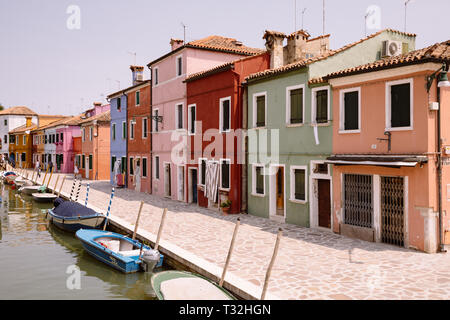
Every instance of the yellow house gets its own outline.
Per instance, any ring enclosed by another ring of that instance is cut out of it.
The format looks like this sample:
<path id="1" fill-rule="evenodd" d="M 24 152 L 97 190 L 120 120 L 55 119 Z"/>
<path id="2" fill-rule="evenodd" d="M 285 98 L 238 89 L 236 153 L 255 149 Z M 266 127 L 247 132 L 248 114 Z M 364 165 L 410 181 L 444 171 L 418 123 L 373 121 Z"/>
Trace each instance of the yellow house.
<path id="1" fill-rule="evenodd" d="M 19 127 L 9 132 L 10 140 L 9 146 L 9 150 L 10 158 L 15 159 L 16 167 L 20 167 L 22 168 L 26 167 L 28 168 L 32 167 L 32 147 L 31 130 L 35 129 L 38 126 L 32 122 L 32 117 L 27 115 L 26 120 L 26 124 Z"/>

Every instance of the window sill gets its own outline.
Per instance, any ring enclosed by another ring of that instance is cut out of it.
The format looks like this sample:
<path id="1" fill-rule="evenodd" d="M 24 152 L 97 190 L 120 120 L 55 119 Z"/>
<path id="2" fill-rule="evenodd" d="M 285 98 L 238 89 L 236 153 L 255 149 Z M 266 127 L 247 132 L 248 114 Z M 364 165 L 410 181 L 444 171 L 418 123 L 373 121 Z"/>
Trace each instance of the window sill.
<path id="1" fill-rule="evenodd" d="M 331 124 L 331 122 L 329 121 L 326 123 L 311 123 L 311 126 L 323 127 L 330 126 Z"/>
<path id="2" fill-rule="evenodd" d="M 297 127 L 301 127 L 304 126 L 304 123 L 300 123 L 296 124 L 286 123 L 286 127 L 291 128 Z"/>
<path id="3" fill-rule="evenodd" d="M 257 197 L 265 197 L 265 194 L 257 194 L 252 192 L 251 195 Z"/>
<path id="4" fill-rule="evenodd" d="M 385 131 L 412 131 L 413 129 L 413 127 L 397 127 L 393 128 L 385 128 Z"/>
<path id="5" fill-rule="evenodd" d="M 339 130 L 338 133 L 341 134 L 352 134 L 359 133 L 362 131 L 358 130 Z"/>
<path id="6" fill-rule="evenodd" d="M 258 127 L 253 126 L 255 127 L 251 128 L 257 130 L 262 129 L 266 129 L 266 126 Z"/>
<path id="7" fill-rule="evenodd" d="M 305 204 L 308 202 L 305 200 L 289 199 L 289 201 L 294 203 L 301 204 Z"/>

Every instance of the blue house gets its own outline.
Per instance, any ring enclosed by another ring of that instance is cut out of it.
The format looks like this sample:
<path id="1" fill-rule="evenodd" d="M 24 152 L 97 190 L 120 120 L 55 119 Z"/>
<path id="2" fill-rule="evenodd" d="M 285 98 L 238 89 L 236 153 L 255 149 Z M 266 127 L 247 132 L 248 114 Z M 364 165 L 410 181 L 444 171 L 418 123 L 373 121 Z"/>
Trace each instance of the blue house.
<path id="1" fill-rule="evenodd" d="M 124 89 L 108 96 L 108 100 L 110 101 L 111 109 L 110 136 L 110 147 L 111 167 L 110 180 L 111 184 L 115 184 L 114 177 L 114 169 L 116 160 L 121 160 L 121 172 L 126 175 L 127 153 L 127 97 Z M 124 184 L 127 180 L 125 175 Z"/>

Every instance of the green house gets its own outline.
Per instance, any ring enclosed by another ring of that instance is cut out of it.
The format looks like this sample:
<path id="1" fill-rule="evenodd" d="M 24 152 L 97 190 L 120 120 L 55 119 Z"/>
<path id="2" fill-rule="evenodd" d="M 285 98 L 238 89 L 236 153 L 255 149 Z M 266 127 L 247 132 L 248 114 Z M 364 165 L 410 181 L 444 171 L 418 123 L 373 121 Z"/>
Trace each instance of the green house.
<path id="1" fill-rule="evenodd" d="M 337 50 L 329 50 L 329 35 L 310 39 L 308 33 L 301 30 L 287 36 L 281 32 L 265 31 L 266 49 L 271 53 L 271 69 L 251 75 L 246 78 L 247 126 L 248 131 L 246 173 L 247 194 L 244 201 L 244 206 L 249 214 L 307 227 L 315 227 L 332 228 L 331 209 L 332 178 L 331 166 L 325 163 L 327 157 L 331 154 L 333 129 L 331 87 L 320 78 L 329 73 L 375 61 L 387 56 L 398 55 L 415 49 L 415 35 L 386 29 Z M 282 44 L 287 37 L 287 45 Z"/>

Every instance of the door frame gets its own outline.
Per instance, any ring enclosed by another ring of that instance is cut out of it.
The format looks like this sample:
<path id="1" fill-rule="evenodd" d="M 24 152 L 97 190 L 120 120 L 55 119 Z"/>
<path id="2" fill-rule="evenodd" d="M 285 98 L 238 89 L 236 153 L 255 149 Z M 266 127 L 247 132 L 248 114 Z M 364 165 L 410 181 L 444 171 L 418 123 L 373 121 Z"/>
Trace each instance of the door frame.
<path id="1" fill-rule="evenodd" d="M 197 187 L 198 185 L 198 168 L 196 167 L 188 167 L 188 177 L 187 181 L 188 189 L 187 187 L 188 195 L 188 203 L 193 203 L 193 191 L 194 191 L 192 183 L 194 174 L 193 171 L 197 171 L 195 173 L 196 176 L 197 174 Z M 197 191 L 197 205 L 198 203 L 198 189 Z"/>
<path id="2" fill-rule="evenodd" d="M 287 205 L 286 198 L 286 164 L 269 164 L 269 188 L 268 192 L 269 196 L 269 219 L 271 219 L 280 222 L 285 223 L 286 219 L 286 203 Z M 283 216 L 279 216 L 275 213 L 277 212 L 276 207 L 276 186 L 277 188 L 276 180 L 277 172 L 273 169 L 283 167 L 283 197 L 284 207 Z"/>
<path id="3" fill-rule="evenodd" d="M 331 165 L 327 163 L 328 169 L 328 174 L 314 173 L 314 168 L 316 164 L 325 164 L 325 160 L 311 160 L 309 165 L 310 169 L 309 180 L 309 190 L 310 212 L 310 228 L 315 228 L 331 232 L 334 230 L 333 207 L 333 181 L 331 171 Z M 330 210 L 331 228 L 327 228 L 319 226 L 319 219 L 318 202 L 319 198 L 318 191 L 318 180 L 330 180 Z"/>

